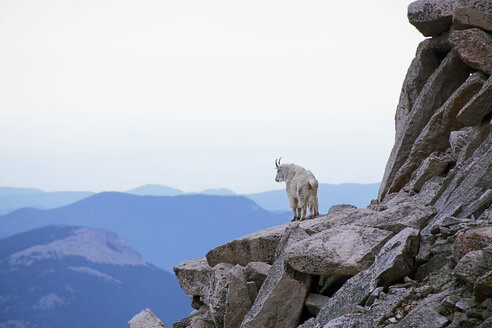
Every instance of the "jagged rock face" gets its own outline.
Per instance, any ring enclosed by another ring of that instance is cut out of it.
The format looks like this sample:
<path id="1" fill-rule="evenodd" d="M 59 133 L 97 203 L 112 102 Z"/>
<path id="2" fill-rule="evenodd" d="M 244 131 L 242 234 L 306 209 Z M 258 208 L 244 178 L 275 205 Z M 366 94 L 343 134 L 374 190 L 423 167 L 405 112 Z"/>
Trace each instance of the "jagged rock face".
<path id="1" fill-rule="evenodd" d="M 395 143 L 388 161 L 377 199 L 363 210 L 347 204 L 333 206 L 327 214 L 311 220 L 280 225 L 244 236 L 214 248 L 203 258 L 185 261 L 174 269 L 184 291 L 189 295 L 196 310 L 187 318 L 175 323 L 175 327 L 302 327 L 306 328 L 363 327 L 490 327 L 492 320 L 492 69 L 491 35 L 492 2 L 485 0 L 425 0 L 412 3 L 408 11 L 409 20 L 428 38 L 419 45 L 404 82 L 395 118 L 396 124 Z"/>
<path id="2" fill-rule="evenodd" d="M 128 324 L 129 328 L 161 328 L 165 327 L 161 320 L 149 309 L 148 308 L 144 310 L 143 310 L 132 318 L 129 322 Z"/>

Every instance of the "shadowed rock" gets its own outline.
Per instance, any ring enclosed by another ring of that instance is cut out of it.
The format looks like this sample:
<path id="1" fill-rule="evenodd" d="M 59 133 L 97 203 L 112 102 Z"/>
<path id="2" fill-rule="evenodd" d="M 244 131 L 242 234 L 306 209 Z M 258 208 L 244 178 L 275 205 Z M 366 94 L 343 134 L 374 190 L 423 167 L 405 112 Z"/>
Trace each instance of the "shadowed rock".
<path id="1" fill-rule="evenodd" d="M 451 51 L 441 63 L 434 73 L 430 76 L 419 95 L 405 120 L 397 128 L 395 143 L 387 163 L 384 176 L 379 191 L 379 197 L 381 201 L 387 193 L 396 192 L 405 185 L 403 184 L 395 184 L 394 181 L 401 166 L 406 162 L 415 141 L 434 113 L 468 77 L 470 70 L 461 60 L 456 52 Z"/>
<path id="2" fill-rule="evenodd" d="M 226 299 L 226 310 L 224 320 L 224 328 L 235 328 L 239 327 L 244 317 L 253 303 L 250 298 L 246 278 L 244 267 L 237 265 L 229 271 L 229 281 Z"/>
<path id="3" fill-rule="evenodd" d="M 471 99 L 468 102 L 460 111 L 457 116 L 457 119 L 465 125 L 470 126 L 478 125 L 483 119 L 486 116 L 492 111 L 492 75 L 482 87 L 478 93 Z"/>
<path id="4" fill-rule="evenodd" d="M 377 286 L 386 286 L 412 273 L 415 269 L 414 257 L 417 253 L 419 238 L 419 231 L 411 228 L 406 228 L 389 240 L 380 251 L 372 265 L 367 269 L 359 273 L 350 279 L 341 287 L 321 310 L 317 318 L 318 324 L 322 326 L 341 314 L 341 309 L 348 304 L 360 304 Z"/>
<path id="5" fill-rule="evenodd" d="M 293 327 L 297 326 L 298 322 L 310 284 L 311 276 L 296 271 L 286 264 L 285 265 L 284 256 L 280 251 L 280 256 L 276 259 L 269 272 L 268 276 L 264 282 L 253 305 L 240 326 L 246 328 L 267 327 Z M 283 249 L 309 236 L 306 232 L 297 226 L 293 226 L 286 231 L 279 249 Z"/>

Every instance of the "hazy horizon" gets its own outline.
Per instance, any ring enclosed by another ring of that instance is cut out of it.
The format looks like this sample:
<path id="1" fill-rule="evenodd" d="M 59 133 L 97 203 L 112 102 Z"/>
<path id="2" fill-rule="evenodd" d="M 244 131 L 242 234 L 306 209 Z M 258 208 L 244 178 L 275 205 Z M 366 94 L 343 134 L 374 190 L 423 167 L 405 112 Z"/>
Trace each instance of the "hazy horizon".
<path id="1" fill-rule="evenodd" d="M 404 77 L 419 42 L 425 38 L 406 20 L 406 8 L 411 1 L 384 0 L 379 2 L 297 1 L 267 1 L 231 2 L 226 0 L 165 2 L 154 0 L 134 1 L 52 0 L 42 2 L 5 0 L 0 3 L 0 150 L 0 185 L 54 191 L 59 190 L 124 191 L 146 184 L 161 184 L 186 191 L 225 188 L 244 194 L 284 188 L 274 181 L 274 160 L 281 156 L 286 163 L 292 162 L 311 170 L 321 183 L 374 183 L 381 180 L 394 139 L 394 115 Z"/>

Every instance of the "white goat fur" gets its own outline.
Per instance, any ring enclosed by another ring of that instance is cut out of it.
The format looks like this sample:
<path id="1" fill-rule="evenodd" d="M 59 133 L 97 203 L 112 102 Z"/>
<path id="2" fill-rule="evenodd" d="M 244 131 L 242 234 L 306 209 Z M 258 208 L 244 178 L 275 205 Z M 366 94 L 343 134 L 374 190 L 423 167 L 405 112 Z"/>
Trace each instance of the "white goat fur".
<path id="1" fill-rule="evenodd" d="M 294 164 L 282 164 L 277 167 L 277 173 L 276 182 L 286 181 L 286 192 L 289 202 L 289 204 L 293 211 L 293 215 L 292 220 L 302 219 L 303 220 L 307 218 L 307 210 L 309 207 L 310 218 L 319 215 L 318 208 L 318 196 L 317 198 L 318 182 L 312 173 L 312 172 Z"/>

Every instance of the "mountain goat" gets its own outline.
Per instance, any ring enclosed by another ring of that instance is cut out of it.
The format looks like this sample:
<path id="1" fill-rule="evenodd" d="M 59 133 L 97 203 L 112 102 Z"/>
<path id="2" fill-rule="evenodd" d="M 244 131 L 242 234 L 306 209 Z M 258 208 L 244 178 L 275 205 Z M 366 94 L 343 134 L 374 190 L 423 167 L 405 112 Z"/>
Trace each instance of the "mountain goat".
<path id="1" fill-rule="evenodd" d="M 289 202 L 289 204 L 293 211 L 292 221 L 306 219 L 307 209 L 308 207 L 310 212 L 309 219 L 319 215 L 318 208 L 318 199 L 317 195 L 318 183 L 312 172 L 294 164 L 284 164 L 280 165 L 280 159 L 275 161 L 277 173 L 275 180 L 278 182 L 286 181 L 286 192 Z"/>

